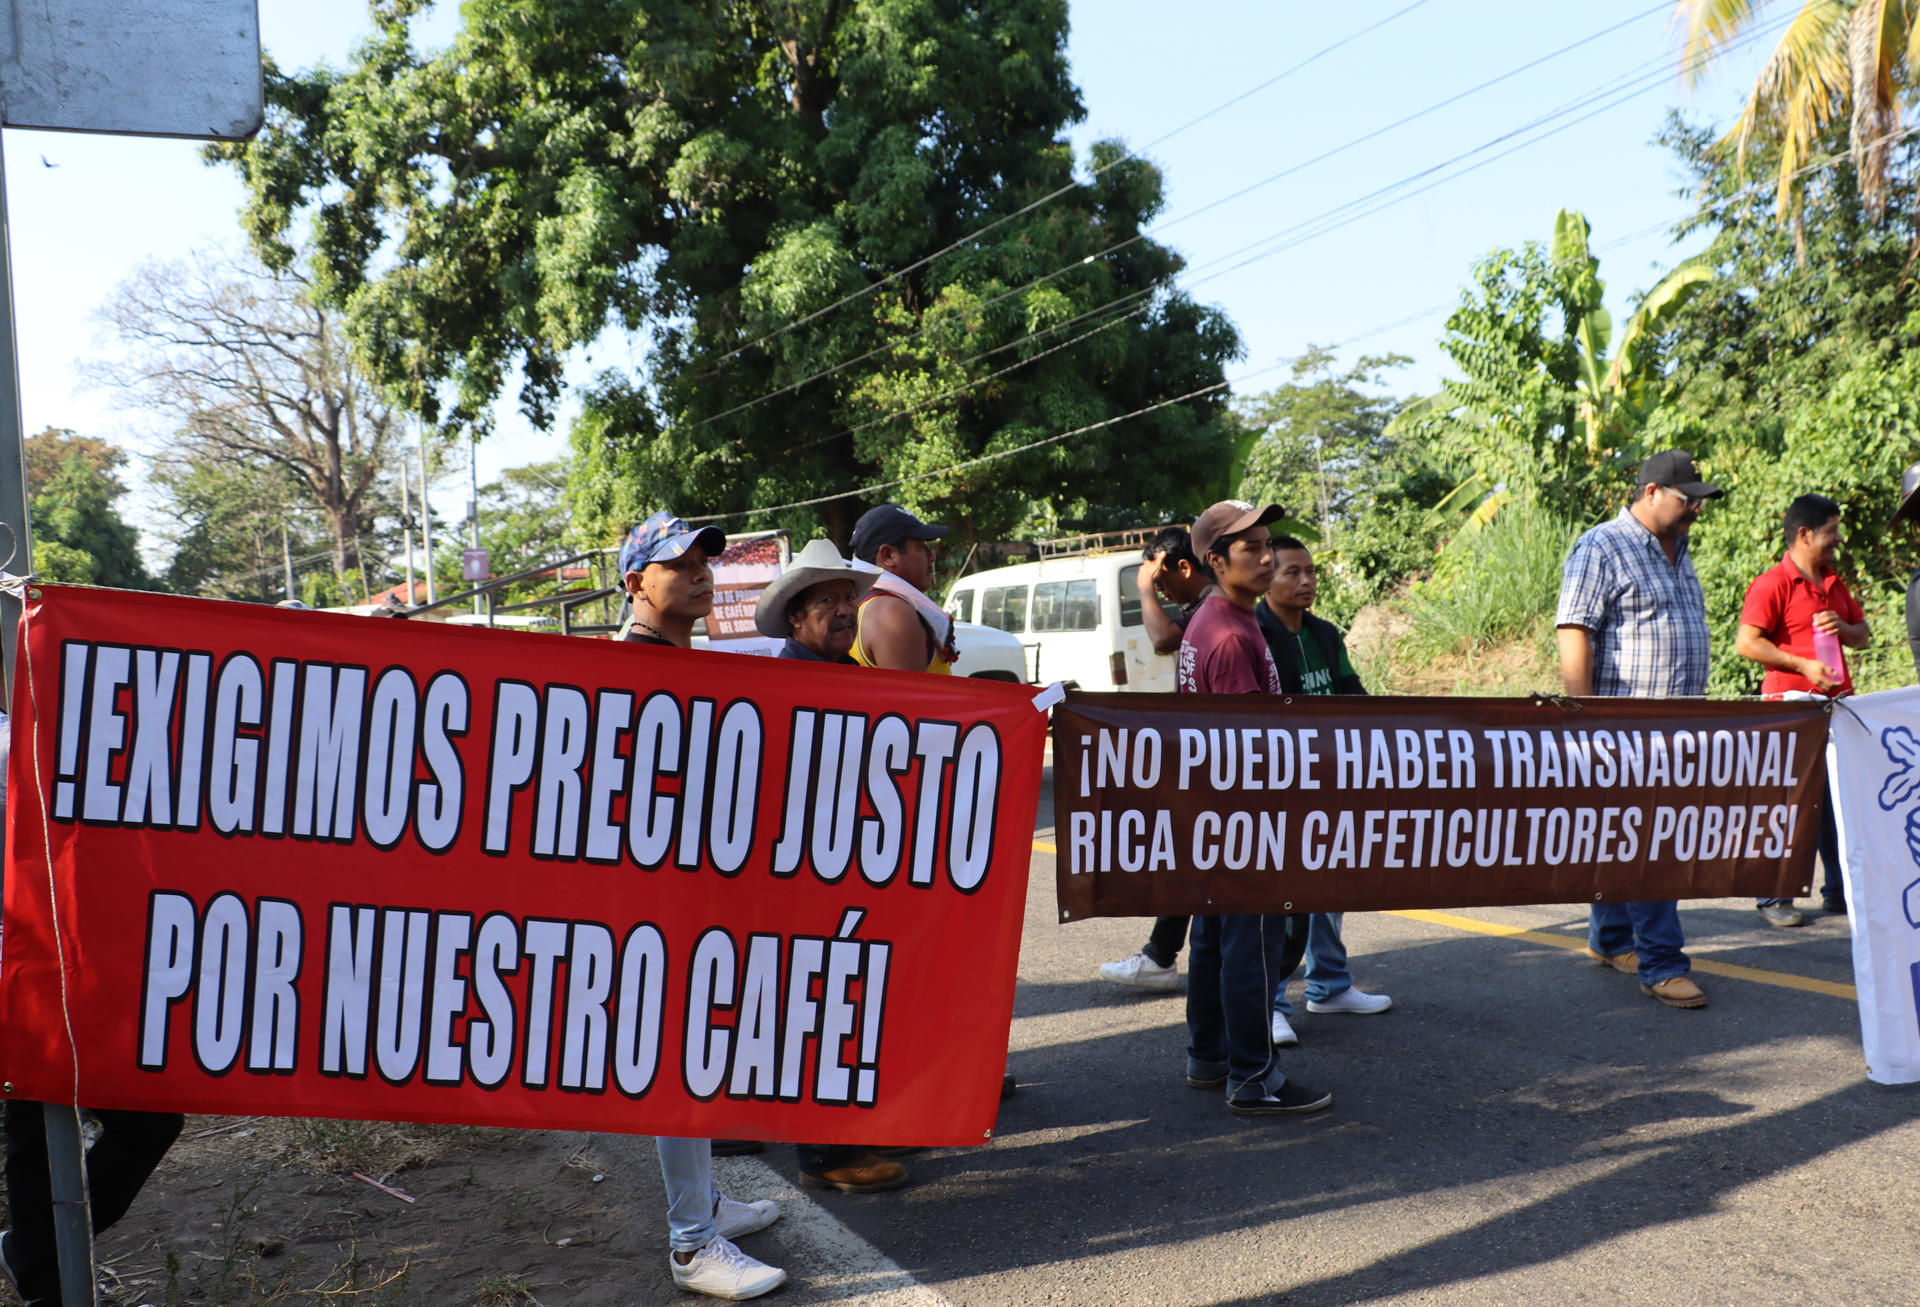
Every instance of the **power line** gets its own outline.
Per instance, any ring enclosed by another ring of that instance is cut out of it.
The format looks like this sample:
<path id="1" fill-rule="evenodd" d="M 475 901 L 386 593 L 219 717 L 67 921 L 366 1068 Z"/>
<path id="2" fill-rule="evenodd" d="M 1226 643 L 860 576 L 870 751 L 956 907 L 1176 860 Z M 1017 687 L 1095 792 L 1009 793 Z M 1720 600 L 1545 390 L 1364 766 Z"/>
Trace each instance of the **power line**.
<path id="1" fill-rule="evenodd" d="M 1609 92 L 1623 80 L 1634 80 L 1630 72 L 1623 78 L 1617 77 L 1579 99 L 1441 163 L 1420 171 L 1375 191 L 1228 253 L 1159 281 L 1110 303 L 1116 303 L 1148 294 L 1172 285 L 1184 276 L 1285 237 L 1317 223 L 1336 217 L 1345 211 L 1391 193 L 1395 190 L 1489 149 L 1567 113 L 1586 106 Z M 1263 186 L 1387 131 L 1403 125 L 1447 105 L 1582 46 L 1658 11 L 1662 5 L 1579 40 L 1488 81 L 1388 126 L 1367 134 L 1283 172 L 1150 229 L 1156 231 L 1245 195 Z M 938 318 L 903 336 L 868 350 L 749 400 L 744 401 L 693 423 L 690 429 L 696 430 L 797 391 L 815 382 L 877 357 L 923 336 L 943 325 L 945 318 Z M 979 312 L 1129 247 L 1148 238 L 1148 232 L 1140 232 L 1105 248 L 1061 266 L 1041 276 L 993 296 L 972 306 L 971 312 Z M 1761 39 L 1791 19 L 1787 18 L 1757 29 L 1743 40 L 1697 56 L 1689 66 L 1689 71 Z M 1643 84 L 1640 89 L 1574 121 L 1514 148 L 1523 148 L 1627 101 L 1657 86 L 1664 73 L 1638 78 Z M 1368 216 L 1425 190 L 1432 189 L 1431 185 L 1355 216 L 1351 221 Z M 1510 150 L 1442 180 L 1451 180 L 1514 152 Z M 1017 345 L 1045 333 L 1036 331 L 1009 344 Z M 1300 243 L 1295 241 L 1266 252 L 1270 254 Z M 1222 274 L 1214 274 L 1189 285 L 1196 285 Z M 1308 239 L 1327 233 L 1322 230 L 1302 239 Z M 1330 231 L 1348 224 L 1343 222 L 1326 230 Z M 1243 263 L 1225 271 L 1232 271 L 1247 264 Z"/>
<path id="2" fill-rule="evenodd" d="M 1072 179 L 1066 184 L 958 239 L 928 255 L 821 308 L 732 349 L 716 358 L 714 366 L 696 377 L 702 379 L 716 374 L 719 366 L 748 351 L 875 292 L 909 274 L 967 246 L 1000 227 L 1088 184 Z M 1327 55 L 1423 6 L 1429 0 L 1415 0 L 1409 5 L 1318 50 L 1282 72 L 1165 133 L 1137 150 L 1128 150 L 1106 164 L 1094 169 L 1087 179 L 1089 183 L 1125 161 L 1140 159 L 1144 152 L 1301 71 Z"/>
<path id="3" fill-rule="evenodd" d="M 784 504 L 692 518 L 689 522 L 715 522 L 781 512 L 862 496 L 989 463 L 1109 427 L 1178 403 L 1216 392 L 1288 366 L 1287 360 L 1108 419 L 1079 427 L 1011 449 L 991 453 L 943 467 L 852 490 Z M 1443 303 L 1354 335 L 1332 345 L 1331 349 L 1341 349 L 1453 308 L 1453 303 Z M 1840 151 L 1797 169 L 1787 180 L 1795 180 L 1832 166 L 1850 157 L 1850 151 Z M 1686 214 L 1677 219 L 1619 237 L 1596 248 L 1596 253 L 1605 253 L 1686 218 Z M 1920 123 L 1884 134 L 1867 144 L 1875 145 L 1920 133 Z M 1765 181 L 1742 188 L 1714 203 L 1730 202 L 1778 183 Z M 1076 343 L 1079 337 L 1056 348 Z"/>
<path id="4" fill-rule="evenodd" d="M 1235 378 L 1228 379 L 1119 415 L 1012 448 L 983 455 L 938 469 L 915 473 L 892 480 L 838 493 L 773 506 L 685 519 L 691 523 L 723 521 L 808 507 L 848 498 L 861 497 L 921 480 L 965 470 L 1113 426 L 1182 402 L 1210 394 L 1276 370 L 1287 364 L 1278 363 Z"/>
<path id="5" fill-rule="evenodd" d="M 1115 316 L 1080 335 L 1020 360 L 999 370 L 955 386 L 910 406 L 832 434 L 810 440 L 782 451 L 777 457 L 786 457 L 838 439 L 854 435 L 884 423 L 921 412 L 939 402 L 993 381 L 1108 330 L 1145 312 L 1150 305 L 1139 305 L 1124 313 Z M 963 362 L 971 362 L 986 355 L 980 355 Z M 998 352 L 1012 346 L 1003 346 L 992 352 Z"/>

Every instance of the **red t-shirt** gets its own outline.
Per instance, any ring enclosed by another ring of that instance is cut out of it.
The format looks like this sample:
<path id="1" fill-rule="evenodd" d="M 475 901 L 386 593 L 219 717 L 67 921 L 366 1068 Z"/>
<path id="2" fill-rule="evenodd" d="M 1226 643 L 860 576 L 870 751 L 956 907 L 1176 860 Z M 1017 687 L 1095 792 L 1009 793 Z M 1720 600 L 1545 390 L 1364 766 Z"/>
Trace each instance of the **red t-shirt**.
<path id="1" fill-rule="evenodd" d="M 1177 691 L 1187 693 L 1282 693 L 1279 674 L 1254 613 L 1240 608 L 1219 594 L 1208 596 L 1187 622 L 1178 654 Z"/>
<path id="2" fill-rule="evenodd" d="M 1784 555 L 1780 563 L 1757 578 L 1748 588 L 1740 618 L 1741 624 L 1757 628 L 1762 635 L 1784 651 L 1801 657 L 1814 658 L 1812 618 L 1819 612 L 1830 610 L 1850 624 L 1864 620 L 1864 612 L 1837 573 L 1828 572 L 1816 583 L 1807 579 L 1790 557 Z M 1812 682 L 1799 674 L 1768 667 L 1763 678 L 1762 692 L 1771 695 L 1792 691 L 1817 692 Z M 1843 649 L 1841 655 L 1841 686 L 1830 693 L 1837 697 L 1854 692 Z"/>

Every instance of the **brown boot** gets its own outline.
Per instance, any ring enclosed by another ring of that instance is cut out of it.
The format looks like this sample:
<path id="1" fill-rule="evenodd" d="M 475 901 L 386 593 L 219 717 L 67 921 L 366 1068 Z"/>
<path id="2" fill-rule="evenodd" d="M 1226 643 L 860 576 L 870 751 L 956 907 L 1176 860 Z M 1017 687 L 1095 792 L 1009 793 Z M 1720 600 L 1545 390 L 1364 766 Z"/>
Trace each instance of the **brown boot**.
<path id="1" fill-rule="evenodd" d="M 1697 1008 L 1707 1005 L 1706 994 L 1688 977 L 1683 975 L 1673 977 L 1652 985 L 1642 985 L 1642 991 L 1668 1006 L 1678 1008 Z"/>
<path id="2" fill-rule="evenodd" d="M 1632 975 L 1637 974 L 1638 968 L 1637 954 L 1631 951 L 1613 955 L 1605 955 L 1588 946 L 1584 951 L 1586 956 L 1597 964 L 1609 967 L 1622 973 Z"/>
<path id="3" fill-rule="evenodd" d="M 799 1176 L 800 1188 L 821 1190 L 832 1189 L 850 1193 L 871 1193 L 896 1189 L 908 1183 L 910 1176 L 906 1168 L 899 1163 L 882 1158 L 870 1151 L 841 1166 L 819 1173 L 802 1171 Z"/>

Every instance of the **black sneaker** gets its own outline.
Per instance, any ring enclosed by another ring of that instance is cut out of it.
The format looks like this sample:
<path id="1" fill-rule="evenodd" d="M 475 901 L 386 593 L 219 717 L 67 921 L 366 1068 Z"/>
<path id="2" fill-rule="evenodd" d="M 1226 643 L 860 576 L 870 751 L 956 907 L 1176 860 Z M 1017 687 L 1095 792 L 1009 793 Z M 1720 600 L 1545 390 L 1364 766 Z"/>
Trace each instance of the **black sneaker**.
<path id="1" fill-rule="evenodd" d="M 1798 927 L 1804 924 L 1804 915 L 1789 903 L 1770 903 L 1759 907 L 1758 911 L 1765 921 L 1776 927 Z"/>
<path id="2" fill-rule="evenodd" d="M 1844 898 L 1828 897 L 1822 899 L 1822 910 L 1831 914 L 1845 914 L 1847 910 Z"/>
<path id="3" fill-rule="evenodd" d="M 1211 1089 L 1218 1088 L 1225 1084 L 1228 1077 L 1227 1072 L 1223 1071 L 1217 1075 L 1209 1076 L 1196 1076 L 1190 1073 L 1186 1077 L 1187 1086 L 1197 1089 Z"/>
<path id="4" fill-rule="evenodd" d="M 1233 1114 L 1246 1116 L 1256 1116 L 1311 1113 L 1329 1108 L 1333 1098 L 1331 1093 L 1314 1091 L 1289 1078 L 1277 1091 L 1255 1094 L 1250 1086 L 1243 1088 L 1238 1096 L 1229 1099 L 1227 1106 Z"/>

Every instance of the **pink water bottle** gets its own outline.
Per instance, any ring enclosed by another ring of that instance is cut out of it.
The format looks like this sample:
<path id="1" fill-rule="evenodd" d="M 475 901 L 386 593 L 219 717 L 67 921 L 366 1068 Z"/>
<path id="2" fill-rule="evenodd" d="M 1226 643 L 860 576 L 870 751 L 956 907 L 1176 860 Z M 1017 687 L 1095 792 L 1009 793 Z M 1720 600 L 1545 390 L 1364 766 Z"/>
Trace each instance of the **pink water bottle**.
<path id="1" fill-rule="evenodd" d="M 1826 666 L 1830 674 L 1837 680 L 1844 679 L 1844 659 L 1837 636 L 1832 632 L 1815 630 L 1813 634 L 1814 657 Z"/>

